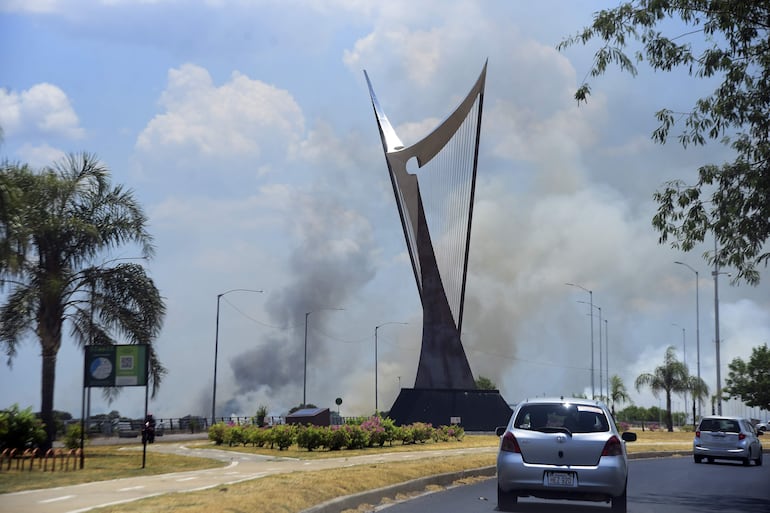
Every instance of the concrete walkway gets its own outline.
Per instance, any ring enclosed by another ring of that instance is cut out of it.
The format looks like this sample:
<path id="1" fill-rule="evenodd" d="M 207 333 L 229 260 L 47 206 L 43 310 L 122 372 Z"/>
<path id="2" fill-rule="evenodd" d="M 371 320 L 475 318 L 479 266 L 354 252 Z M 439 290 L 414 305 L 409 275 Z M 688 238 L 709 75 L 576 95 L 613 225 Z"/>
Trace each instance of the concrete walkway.
<path id="1" fill-rule="evenodd" d="M 102 481 L 55 488 L 0 494 L 0 513 L 81 513 L 95 508 L 129 502 L 164 494 L 189 492 L 238 483 L 271 475 L 299 471 L 313 471 L 367 464 L 413 460 L 443 455 L 486 452 L 495 453 L 498 448 L 424 451 L 388 453 L 314 460 L 305 460 L 267 456 L 210 449 L 195 448 L 191 435 L 174 435 L 174 443 L 158 443 L 147 446 L 148 451 L 171 452 L 178 454 L 216 459 L 228 463 L 224 467 L 212 469 Z M 141 442 L 127 446 L 127 450 L 142 450 Z M 167 442 L 173 440 L 170 436 L 162 441 Z M 126 443 L 125 438 L 118 443 Z"/>

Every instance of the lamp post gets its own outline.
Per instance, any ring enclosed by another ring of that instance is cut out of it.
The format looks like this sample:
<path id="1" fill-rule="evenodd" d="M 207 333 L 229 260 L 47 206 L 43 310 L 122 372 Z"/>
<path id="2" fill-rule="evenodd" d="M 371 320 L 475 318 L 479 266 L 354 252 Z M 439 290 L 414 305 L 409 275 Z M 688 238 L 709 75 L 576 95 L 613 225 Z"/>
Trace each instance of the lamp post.
<path id="1" fill-rule="evenodd" d="M 590 305 L 591 309 L 592 333 L 592 399 L 597 398 L 593 389 L 594 373 L 593 342 L 593 315 L 592 313 L 594 308 L 598 310 L 599 314 L 599 385 L 599 395 L 602 396 L 602 359 L 601 355 L 602 339 L 602 328 L 601 330 L 602 322 L 602 308 L 594 304 L 582 301 L 576 301 L 579 303 Z"/>
<path id="2" fill-rule="evenodd" d="M 590 332 L 591 354 L 591 386 L 592 398 L 595 397 L 594 376 L 594 349 L 593 310 L 593 306 L 592 291 L 580 285 L 572 283 L 566 283 L 566 285 L 574 287 L 579 288 L 589 294 L 589 303 L 591 306 L 589 310 L 590 320 Z"/>
<path id="3" fill-rule="evenodd" d="M 699 272 L 686 263 L 677 261 L 673 263 L 685 266 L 695 274 L 696 294 L 696 358 L 697 376 L 700 383 L 701 378 L 700 355 L 699 319 Z M 701 405 L 701 401 L 698 401 L 698 417 L 702 416 Z"/>
<path id="4" fill-rule="evenodd" d="M 672 326 L 681 328 L 682 332 L 683 359 L 683 364 L 687 370 L 686 349 L 686 332 L 685 328 L 681 326 L 676 323 L 671 323 Z M 685 414 L 685 424 L 687 421 L 687 390 L 685 387 L 684 392 Z M 689 369 L 688 372 L 689 375 Z"/>
<path id="5" fill-rule="evenodd" d="M 308 319 L 310 314 L 316 311 L 325 310 L 335 310 L 339 311 L 345 309 L 339 308 L 321 308 L 316 310 L 307 312 L 305 314 L 304 341 L 304 353 L 303 376 L 303 400 L 302 405 L 304 408 L 307 404 L 306 398 L 307 380 L 307 351 Z"/>
<path id="6" fill-rule="evenodd" d="M 383 326 L 393 324 L 406 325 L 409 323 L 399 322 L 387 322 L 379 325 L 375 326 L 375 415 L 377 415 L 379 410 L 378 409 L 378 352 L 378 338 L 377 334 L 379 328 Z"/>
<path id="7" fill-rule="evenodd" d="M 606 383 L 607 401 L 610 402 L 610 386 L 609 365 L 609 361 L 608 348 L 609 344 L 608 331 L 608 320 L 606 319 L 604 320 L 605 326 L 605 366 L 606 372 L 605 377 Z"/>
<path id="8" fill-rule="evenodd" d="M 220 301 L 223 296 L 233 292 L 244 292 L 261 293 L 264 291 L 260 290 L 238 288 L 236 289 L 232 289 L 217 295 L 216 322 L 214 360 L 213 380 L 212 401 L 211 413 L 212 425 L 216 424 L 215 417 L 216 394 L 217 380 L 218 345 L 220 305 Z"/>
<path id="9" fill-rule="evenodd" d="M 712 273 L 714 280 L 714 299 L 715 321 L 715 341 L 716 363 L 716 386 L 717 408 L 717 414 L 722 415 L 721 379 L 720 344 L 719 319 L 718 279 L 719 273 L 719 263 L 717 241 L 717 237 L 715 232 L 714 247 L 714 270 Z"/>

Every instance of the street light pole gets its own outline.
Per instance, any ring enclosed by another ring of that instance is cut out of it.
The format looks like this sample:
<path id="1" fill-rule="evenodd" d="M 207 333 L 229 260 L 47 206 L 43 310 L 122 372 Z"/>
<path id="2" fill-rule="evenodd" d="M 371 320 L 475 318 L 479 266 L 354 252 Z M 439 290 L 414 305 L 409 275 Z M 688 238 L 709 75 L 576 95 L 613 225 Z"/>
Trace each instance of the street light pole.
<path id="1" fill-rule="evenodd" d="M 571 283 L 566 283 L 566 285 L 576 287 L 581 289 L 589 293 L 589 301 L 590 309 L 589 307 L 590 325 L 591 361 L 591 387 L 592 399 L 596 398 L 595 397 L 594 374 L 594 335 L 593 314 L 593 310 L 594 306 L 592 296 L 592 291 L 580 285 Z M 585 302 L 578 301 L 578 302 L 585 303 Z"/>
<path id="2" fill-rule="evenodd" d="M 672 323 L 672 326 L 679 327 L 682 329 L 682 334 L 683 356 L 683 363 L 689 375 L 689 370 L 687 369 L 686 350 L 686 333 L 685 328 L 675 323 Z M 684 392 L 685 414 L 685 422 L 688 419 L 687 414 L 687 403 L 688 405 L 687 396 L 687 389 L 685 388 Z"/>
<path id="3" fill-rule="evenodd" d="M 719 266 L 718 259 L 717 237 L 715 232 L 714 243 L 714 270 L 712 273 L 714 280 L 714 298 L 715 320 L 715 340 L 716 362 L 716 378 L 717 414 L 722 415 L 721 379 L 720 344 L 719 321 L 719 310 L 718 287 Z"/>
<path id="4" fill-rule="evenodd" d="M 606 372 L 605 377 L 606 383 L 607 401 L 610 402 L 610 387 L 609 364 L 609 359 L 608 348 L 609 344 L 608 329 L 608 323 L 607 319 L 604 320 L 605 326 L 605 366 Z"/>
<path id="5" fill-rule="evenodd" d="M 379 328 L 386 325 L 393 324 L 407 325 L 409 323 L 399 322 L 388 322 L 375 326 L 375 415 L 377 415 L 379 411 L 378 408 L 378 338 L 377 334 Z"/>
<path id="6" fill-rule="evenodd" d="M 218 349 L 219 324 L 220 310 L 220 299 L 227 294 L 234 292 L 245 292 L 262 293 L 262 290 L 246 289 L 239 288 L 237 289 L 232 289 L 217 295 L 216 322 L 215 335 L 214 362 L 213 379 L 212 402 L 211 414 L 212 426 L 216 423 L 215 411 L 216 401 L 217 375 Z"/>
<path id="7" fill-rule="evenodd" d="M 303 375 L 303 399 L 302 406 L 306 407 L 307 403 L 306 399 L 307 379 L 307 363 L 308 361 L 307 354 L 308 319 L 310 314 L 316 311 L 323 310 L 345 310 L 341 308 L 321 308 L 316 310 L 307 312 L 305 314 L 304 341 L 304 352 Z"/>
<path id="8" fill-rule="evenodd" d="M 675 264 L 683 265 L 695 273 L 696 291 L 696 356 L 697 376 L 700 384 L 701 378 L 700 353 L 699 321 L 699 272 L 684 262 L 676 261 Z M 698 404 L 698 416 L 702 417 L 701 402 L 699 399 Z"/>

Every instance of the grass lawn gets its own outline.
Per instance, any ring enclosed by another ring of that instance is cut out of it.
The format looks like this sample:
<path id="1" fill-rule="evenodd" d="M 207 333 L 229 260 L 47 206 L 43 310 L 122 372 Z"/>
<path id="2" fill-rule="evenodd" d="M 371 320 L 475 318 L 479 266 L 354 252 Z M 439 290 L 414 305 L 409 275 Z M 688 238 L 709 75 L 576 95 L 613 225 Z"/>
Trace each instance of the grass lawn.
<path id="1" fill-rule="evenodd" d="M 99 513 L 172 511 L 188 513 L 201 513 L 213 511 L 234 511 L 297 512 L 332 498 L 386 486 L 428 475 L 464 470 L 494 465 L 498 438 L 493 435 L 467 435 L 462 442 L 430 443 L 403 446 L 399 445 L 356 451 L 305 451 L 294 446 L 282 451 L 261 448 L 216 446 L 204 440 L 188 442 L 189 445 L 263 454 L 278 457 L 309 459 L 348 457 L 379 452 L 407 452 L 465 448 L 479 448 L 478 452 L 454 456 L 435 456 L 415 461 L 358 465 L 351 467 L 313 472 L 297 472 L 271 476 L 230 486 L 224 486 L 193 493 L 171 494 L 101 509 Z M 141 451 L 121 449 L 119 445 L 87 448 L 85 469 L 75 471 L 57 472 L 3 470 L 0 474 L 0 493 L 102 480 L 216 467 L 223 465 L 213 460 L 164 454 L 147 451 L 146 469 L 141 468 Z M 638 441 L 627 444 L 628 453 L 655 451 L 690 450 L 693 433 L 637 432 Z"/>

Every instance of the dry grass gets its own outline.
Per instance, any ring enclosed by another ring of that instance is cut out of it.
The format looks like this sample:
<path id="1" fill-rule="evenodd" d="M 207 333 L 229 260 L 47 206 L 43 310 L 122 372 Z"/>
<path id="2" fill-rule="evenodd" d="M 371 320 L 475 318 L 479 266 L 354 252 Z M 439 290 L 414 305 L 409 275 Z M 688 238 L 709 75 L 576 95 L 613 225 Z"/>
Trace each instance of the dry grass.
<path id="1" fill-rule="evenodd" d="M 403 482 L 429 475 L 494 465 L 495 453 L 488 451 L 482 454 L 431 458 L 417 461 L 367 465 L 309 472 L 297 472 L 271 476 L 230 486 L 224 486 L 198 492 L 162 496 L 97 510 L 101 513 L 153 513 L 159 511 L 174 511 L 178 513 L 208 513 L 212 511 L 233 512 L 274 512 L 295 513 L 334 498 Z"/>
<path id="2" fill-rule="evenodd" d="M 419 451 L 464 448 L 480 448 L 480 452 L 454 456 L 430 457 L 415 461 L 358 465 L 353 467 L 309 472 L 296 472 L 266 477 L 234 485 L 217 487 L 199 492 L 167 495 L 97 510 L 102 513 L 151 512 L 172 510 L 178 513 L 208 513 L 212 511 L 235 512 L 299 512 L 313 505 L 338 497 L 395 484 L 424 476 L 490 466 L 494 465 L 498 438 L 493 435 L 468 435 L 462 442 L 432 443 L 355 451 L 318 451 L 310 452 L 293 447 L 284 451 L 244 447 L 228 449 L 232 451 L 257 453 L 280 457 L 315 459 L 335 457 L 350 457 L 377 452 Z M 121 450 L 117 447 L 100 447 L 87 450 L 86 470 L 74 472 L 0 472 L 0 492 L 70 484 L 106 479 L 215 467 L 221 464 L 212 460 L 162 454 L 148 451 L 146 469 L 141 469 L 141 452 Z M 637 432 L 638 440 L 627 445 L 629 453 L 675 450 L 687 450 L 691 448 L 693 433 L 646 432 Z M 216 447 L 204 442 L 207 447 Z"/>
<path id="3" fill-rule="evenodd" d="M 142 467 L 142 450 L 127 450 L 118 446 L 86 447 L 85 453 L 84 468 L 79 470 L 79 460 L 69 462 L 69 470 L 62 470 L 58 462 L 55 472 L 50 472 L 51 464 L 48 465 L 48 471 L 42 471 L 36 462 L 33 470 L 29 471 L 29 463 L 25 464 L 24 470 L 16 470 L 16 464 L 12 463 L 10 470 L 4 465 L 0 475 L 0 493 L 71 485 L 80 483 L 139 476 L 151 475 L 219 467 L 225 464 L 210 459 L 191 457 L 147 451 L 144 470 Z"/>

